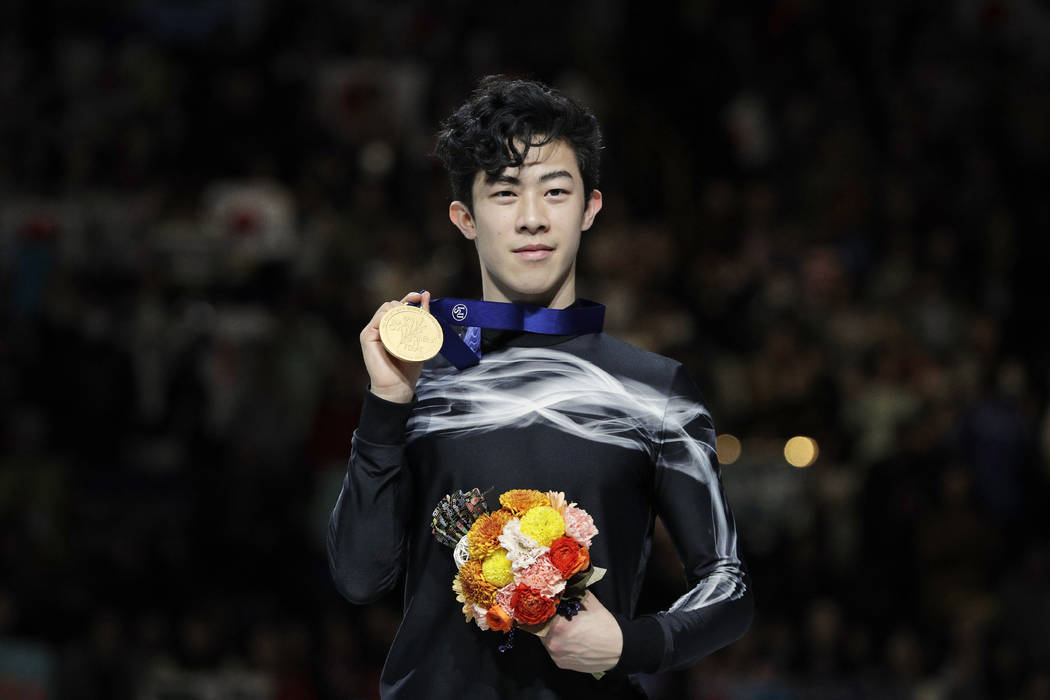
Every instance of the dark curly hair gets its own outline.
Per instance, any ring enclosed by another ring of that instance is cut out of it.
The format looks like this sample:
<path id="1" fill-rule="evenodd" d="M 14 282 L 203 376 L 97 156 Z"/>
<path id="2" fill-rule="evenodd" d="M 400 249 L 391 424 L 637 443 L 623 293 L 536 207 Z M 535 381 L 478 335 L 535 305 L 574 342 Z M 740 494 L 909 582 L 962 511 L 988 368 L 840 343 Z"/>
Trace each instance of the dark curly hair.
<path id="1" fill-rule="evenodd" d="M 506 167 L 520 167 L 531 149 L 561 139 L 573 147 L 583 182 L 585 200 L 598 185 L 601 136 L 599 124 L 593 113 L 545 84 L 535 81 L 509 78 L 502 75 L 491 75 L 483 78 L 466 102 L 441 124 L 434 153 L 448 170 L 454 197 L 473 210 L 472 187 L 477 172 L 484 171 L 489 179 L 495 179 Z"/>

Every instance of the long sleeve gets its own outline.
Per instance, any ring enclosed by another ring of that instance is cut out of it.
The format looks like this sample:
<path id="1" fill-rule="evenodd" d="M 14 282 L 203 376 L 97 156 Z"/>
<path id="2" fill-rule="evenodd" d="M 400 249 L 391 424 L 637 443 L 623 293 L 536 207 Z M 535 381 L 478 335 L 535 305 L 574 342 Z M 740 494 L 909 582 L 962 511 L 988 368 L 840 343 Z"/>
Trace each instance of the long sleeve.
<path id="1" fill-rule="evenodd" d="M 665 671 L 686 667 L 744 635 L 754 614 L 749 577 L 737 552 L 735 523 L 725 495 L 715 453 L 713 424 L 684 368 L 678 366 L 673 380 L 662 425 L 656 462 L 654 492 L 657 510 L 671 536 L 684 567 L 689 590 L 667 610 L 631 620 L 617 616 L 625 640 L 618 668 L 629 673 Z"/>
<path id="2" fill-rule="evenodd" d="M 406 540 L 405 500 L 408 493 L 407 472 L 404 468 L 406 425 L 415 403 L 390 403 L 366 391 L 360 422 L 352 441 L 351 455 L 340 495 L 330 518 L 327 542 L 327 551 L 330 571 L 337 589 L 351 602 L 361 604 L 373 601 L 396 586 L 402 572 Z"/>

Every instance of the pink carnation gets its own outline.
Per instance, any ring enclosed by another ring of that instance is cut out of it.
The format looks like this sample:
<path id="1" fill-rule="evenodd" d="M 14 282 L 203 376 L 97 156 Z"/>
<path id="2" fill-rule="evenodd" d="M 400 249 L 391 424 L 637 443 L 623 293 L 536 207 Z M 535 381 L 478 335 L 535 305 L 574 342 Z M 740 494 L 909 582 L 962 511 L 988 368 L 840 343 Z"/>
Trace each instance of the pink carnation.
<path id="1" fill-rule="evenodd" d="M 599 531 L 594 524 L 592 517 L 585 511 L 579 508 L 570 506 L 566 508 L 563 514 L 565 522 L 565 529 L 566 533 L 578 542 L 581 546 L 590 547 L 592 538 L 597 535 Z"/>
<path id="2" fill-rule="evenodd" d="M 515 583 L 511 583 L 497 590 L 495 597 L 495 602 L 503 608 L 509 615 L 513 615 L 513 608 L 511 603 L 517 584 Z"/>
<path id="3" fill-rule="evenodd" d="M 484 631 L 490 629 L 487 620 L 487 609 L 478 605 L 473 605 L 474 613 L 474 619 L 479 628 Z"/>
<path id="4" fill-rule="evenodd" d="M 560 572 L 550 560 L 549 554 L 545 554 L 533 564 L 524 569 L 515 577 L 518 584 L 526 586 L 536 591 L 539 595 L 552 598 L 561 593 L 565 587 L 565 581 Z"/>

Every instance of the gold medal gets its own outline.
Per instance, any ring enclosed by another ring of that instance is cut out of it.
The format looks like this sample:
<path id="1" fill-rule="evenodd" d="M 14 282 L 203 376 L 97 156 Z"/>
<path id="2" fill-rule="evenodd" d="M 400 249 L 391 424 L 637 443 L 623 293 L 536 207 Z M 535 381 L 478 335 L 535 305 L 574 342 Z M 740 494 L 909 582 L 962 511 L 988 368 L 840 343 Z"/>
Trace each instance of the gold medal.
<path id="1" fill-rule="evenodd" d="M 421 308 L 405 304 L 388 311 L 383 315 L 379 326 L 380 338 L 387 351 L 396 358 L 410 362 L 422 362 L 435 356 L 439 351 L 443 343 L 443 331 L 436 318 Z"/>

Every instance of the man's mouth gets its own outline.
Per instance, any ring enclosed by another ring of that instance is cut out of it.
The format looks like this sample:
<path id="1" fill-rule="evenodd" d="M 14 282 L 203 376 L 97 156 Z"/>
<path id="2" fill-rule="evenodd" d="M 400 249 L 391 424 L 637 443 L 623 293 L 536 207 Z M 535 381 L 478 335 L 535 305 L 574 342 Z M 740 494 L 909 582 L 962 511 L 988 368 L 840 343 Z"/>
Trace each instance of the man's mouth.
<path id="1" fill-rule="evenodd" d="M 549 246 L 538 244 L 532 244 L 518 248 L 513 251 L 516 255 L 526 260 L 541 260 L 547 258 L 553 252 L 553 248 Z"/>

